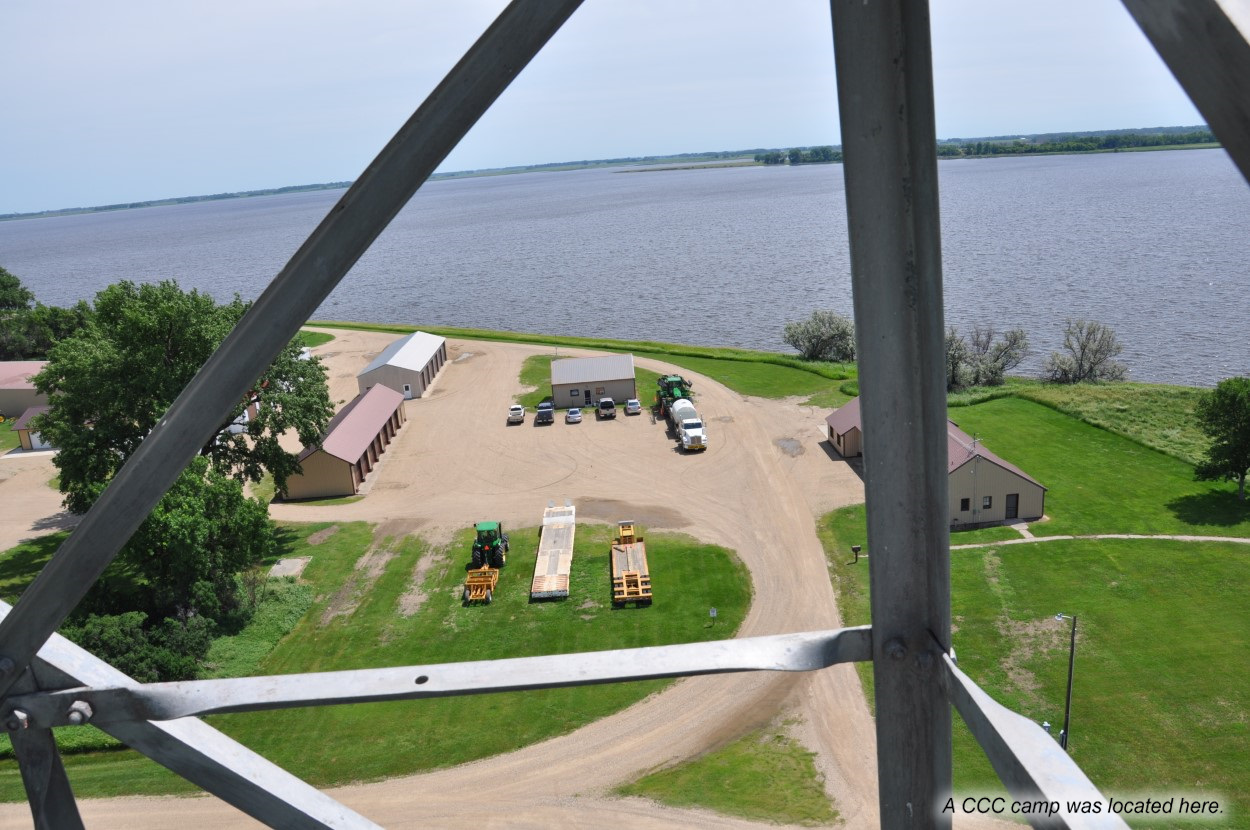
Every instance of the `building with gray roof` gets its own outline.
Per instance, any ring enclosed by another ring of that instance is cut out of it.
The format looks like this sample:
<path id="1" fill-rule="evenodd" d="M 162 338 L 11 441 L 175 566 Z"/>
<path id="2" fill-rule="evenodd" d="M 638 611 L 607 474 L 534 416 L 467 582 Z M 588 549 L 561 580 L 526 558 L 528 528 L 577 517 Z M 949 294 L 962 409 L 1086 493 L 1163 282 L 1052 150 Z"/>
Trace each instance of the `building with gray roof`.
<path id="1" fill-rule="evenodd" d="M 605 356 L 554 360 L 551 365 L 551 380 L 553 401 L 557 407 L 563 408 L 594 405 L 602 398 L 610 398 L 618 404 L 637 396 L 633 354 L 615 354 Z"/>
<path id="2" fill-rule="evenodd" d="M 445 338 L 421 331 L 417 331 L 393 342 L 382 351 L 357 375 L 359 392 L 363 394 L 375 385 L 381 384 L 401 393 L 405 399 L 420 398 L 434 380 L 447 358 Z"/>

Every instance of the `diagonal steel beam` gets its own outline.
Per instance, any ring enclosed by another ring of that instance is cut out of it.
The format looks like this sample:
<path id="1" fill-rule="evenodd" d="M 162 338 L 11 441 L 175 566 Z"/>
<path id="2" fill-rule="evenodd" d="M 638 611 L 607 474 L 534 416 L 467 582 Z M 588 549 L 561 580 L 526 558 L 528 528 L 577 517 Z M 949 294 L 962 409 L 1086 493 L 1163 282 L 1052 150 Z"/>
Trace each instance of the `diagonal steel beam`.
<path id="1" fill-rule="evenodd" d="M 942 287 L 936 148 L 928 6 L 920 0 L 832 0 L 832 14 L 860 380 L 870 564 L 880 819 L 882 828 L 950 827 L 950 816 L 936 809 L 951 787 L 951 712 L 940 686 L 939 656 L 949 642 L 950 597 Z"/>
<path id="2" fill-rule="evenodd" d="M 0 698 L 4 695 L 41 646 L 77 604 L 236 403 L 455 145 L 575 10 L 582 0 L 514 0 L 470 49 L 331 210 L 174 403 L 25 593 L 12 613 L 0 625 Z"/>
<path id="3" fill-rule="evenodd" d="M 1250 4 L 1242 0 L 1123 0 L 1124 4 L 1246 178 L 1250 182 Z"/>
<path id="4" fill-rule="evenodd" d="M 942 655 L 942 663 L 945 683 L 951 701 L 985 752 L 995 771 L 1013 797 L 1019 801 L 1044 801 L 1058 805 L 1056 814 L 1032 813 L 1024 816 L 1036 827 L 1100 830 L 1125 830 L 1129 826 L 1115 813 L 1074 813 L 1067 809 L 1068 803 L 1108 803 L 1105 798 L 1058 743 L 1037 724 L 997 703 L 955 665 L 949 655 Z"/>
<path id="5" fill-rule="evenodd" d="M 332 828 L 339 830 L 379 830 L 377 825 L 199 720 L 186 718 L 167 722 L 131 721 L 99 726 L 105 732 L 261 822 L 273 827 Z M 40 688 L 101 687 L 123 687 L 137 684 L 132 679 L 61 636 L 53 634 L 30 665 Z M 33 718 L 28 728 L 10 731 L 16 748 L 38 738 L 30 733 L 47 732 L 34 725 Z M 72 796 L 66 804 L 46 798 L 39 805 L 32 796 L 32 811 L 72 807 Z M 6 702 L 4 721 L 12 720 L 12 699 Z M 0 618 L 11 613 L 10 606 L 0 600 Z M 69 822 L 52 827 L 74 827 Z"/>
<path id="6" fill-rule="evenodd" d="M 70 724 L 71 704 L 87 703 L 92 711 L 92 723 L 102 726 L 127 721 L 165 720 L 209 714 L 350 703 L 433 698 L 468 694 L 569 687 L 613 682 L 750 671 L 813 671 L 840 663 L 871 660 L 871 626 L 836 630 L 619 650 L 408 667 L 102 687 L 68 689 L 9 698 L 11 705 L 27 713 L 33 727 Z"/>
<path id="7" fill-rule="evenodd" d="M 42 728 L 22 728 L 8 733 L 18 762 L 36 830 L 82 830 L 83 824 L 51 730 Z"/>

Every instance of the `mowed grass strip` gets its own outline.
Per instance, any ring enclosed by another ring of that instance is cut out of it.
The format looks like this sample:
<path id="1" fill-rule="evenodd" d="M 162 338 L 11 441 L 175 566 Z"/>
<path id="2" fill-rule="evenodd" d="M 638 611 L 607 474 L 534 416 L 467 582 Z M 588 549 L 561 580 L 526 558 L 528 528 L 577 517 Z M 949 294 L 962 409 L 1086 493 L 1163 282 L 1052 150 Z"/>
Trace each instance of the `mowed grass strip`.
<path id="1" fill-rule="evenodd" d="M 300 622 L 257 667 L 261 673 L 276 674 L 431 664 L 689 642 L 729 637 L 739 626 L 752 598 L 748 572 L 732 552 L 675 534 L 645 534 L 656 602 L 648 608 L 611 607 L 608 551 L 612 528 L 606 525 L 578 525 L 569 599 L 531 604 L 528 599 L 538 540 L 537 528 L 509 529 L 512 551 L 491 606 L 462 607 L 461 596 L 472 533 L 464 531 L 448 551 L 431 550 L 418 538 L 374 540 L 370 525 L 351 522 L 315 546 L 305 540 L 328 524 L 287 526 L 292 538 L 283 556 L 312 555 L 303 575 L 315 597 Z M 210 722 L 246 745 L 318 786 L 381 778 L 458 764 L 511 750 L 567 732 L 633 704 L 672 681 L 651 681 L 543 691 L 287 710 L 211 717 Z M 76 794 L 89 797 L 187 791 L 187 787 L 141 756 L 128 751 L 75 755 L 66 759 Z M 6 798 L 20 799 L 22 790 L 14 762 L 2 761 L 0 776 Z M 433 557 L 422 584 L 419 604 L 411 591 L 413 573 L 423 556 Z M 365 579 L 355 565 L 367 550 L 377 579 Z M 719 608 L 714 629 L 707 615 L 709 607 Z"/>
<path id="2" fill-rule="evenodd" d="M 687 763 L 657 771 L 617 790 L 620 795 L 646 797 L 670 806 L 707 808 L 725 814 L 774 823 L 820 826 L 836 823 L 839 815 L 827 795 L 814 763 L 814 754 L 803 747 L 782 728 L 771 728 L 751 733 L 717 750 Z"/>
<path id="3" fill-rule="evenodd" d="M 1049 488 L 1046 497 L 1046 512 L 1051 521 L 1031 525 L 1034 535 L 1120 533 L 1213 535 L 1250 537 L 1250 505 L 1237 502 L 1235 486 L 1227 482 L 1196 482 L 1189 464 L 1036 403 L 1014 398 L 1004 398 L 953 410 L 951 416 L 965 432 L 977 437 L 984 445 Z"/>
<path id="4" fill-rule="evenodd" d="M 1243 681 L 1250 673 L 1243 633 L 1250 629 L 1250 547 L 1234 543 L 1192 543 L 1164 540 L 1067 540 L 951 552 L 952 634 L 961 668 L 999 702 L 1037 722 L 1050 721 L 1055 737 L 1062 725 L 1066 687 L 1070 622 L 1054 620 L 1057 612 L 1079 617 L 1070 753 L 1105 794 L 1195 792 L 1232 800 L 1235 816 L 1219 826 L 1250 828 L 1250 799 L 1243 786 L 1250 777 L 1250 755 L 1243 750 L 1250 738 L 1250 692 Z M 862 505 L 838 511 L 822 520 L 822 532 L 845 625 L 870 624 L 868 559 L 852 565 L 846 552 L 862 526 Z M 1003 791 L 983 752 L 958 716 L 953 731 L 956 792 L 963 794 Z M 873 700 L 871 664 L 857 666 L 870 706 Z"/>

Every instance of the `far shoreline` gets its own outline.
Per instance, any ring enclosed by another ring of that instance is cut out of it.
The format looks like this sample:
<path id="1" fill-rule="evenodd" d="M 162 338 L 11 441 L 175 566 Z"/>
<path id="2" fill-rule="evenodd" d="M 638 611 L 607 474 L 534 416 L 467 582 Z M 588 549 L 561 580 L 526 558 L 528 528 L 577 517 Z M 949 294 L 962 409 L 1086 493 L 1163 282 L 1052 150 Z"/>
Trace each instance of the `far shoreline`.
<path id="1" fill-rule="evenodd" d="M 611 167 L 627 168 L 616 172 L 654 172 L 752 166 L 779 167 L 840 164 L 841 160 L 768 165 L 755 160 L 759 150 L 740 150 L 562 162 L 434 173 L 427 181 L 437 181 L 542 172 L 560 172 Z M 351 186 L 354 181 L 338 181 L 223 193 L 173 197 L 103 205 L 0 214 L 0 222 L 114 212 L 138 209 L 330 190 L 342 190 Z M 1223 147 L 1217 142 L 1206 143 L 1047 151 L 1031 153 L 991 153 L 962 156 L 938 156 L 939 161 L 1035 156 L 1080 155 L 1104 153 L 1214 149 Z M 950 139 L 937 142 L 939 147 L 954 141 L 969 143 L 977 139 Z M 1114 135 L 1125 131 L 1111 130 L 1096 134 Z M 1003 143 L 998 139 L 986 139 L 986 144 Z"/>

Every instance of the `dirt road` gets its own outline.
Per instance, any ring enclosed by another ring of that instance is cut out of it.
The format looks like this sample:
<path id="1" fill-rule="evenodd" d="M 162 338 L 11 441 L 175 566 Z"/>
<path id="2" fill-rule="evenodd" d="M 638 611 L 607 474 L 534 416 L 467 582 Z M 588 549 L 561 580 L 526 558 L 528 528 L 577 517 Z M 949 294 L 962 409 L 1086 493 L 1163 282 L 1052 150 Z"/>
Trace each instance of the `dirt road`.
<path id="1" fill-rule="evenodd" d="M 792 402 L 745 398 L 705 378 L 693 375 L 701 413 L 710 426 L 710 450 L 684 456 L 648 414 L 577 425 L 505 425 L 507 406 L 521 390 L 517 376 L 524 357 L 544 350 L 524 345 L 466 341 L 449 343 L 449 361 L 425 399 L 408 403 L 408 422 L 369 480 L 366 499 L 339 506 L 273 505 L 275 519 L 385 522 L 441 543 L 485 514 L 515 525 L 533 525 L 550 499 L 574 501 L 580 522 L 634 519 L 649 529 L 672 529 L 736 550 L 749 569 L 754 584 L 754 601 L 740 633 L 749 636 L 836 627 L 840 622 L 813 516 L 863 498 L 861 480 L 844 464 L 832 462 L 821 445 L 823 413 Z M 334 796 L 386 827 L 537 827 L 624 824 L 633 827 L 734 827 L 754 825 L 702 812 L 667 809 L 641 800 L 610 798 L 607 791 L 645 771 L 699 755 L 783 714 L 798 714 L 847 827 L 875 827 L 875 735 L 854 669 L 845 666 L 810 674 L 750 674 L 686 679 L 616 715 L 542 744 L 454 769 L 335 790 Z M 213 799 L 113 799 L 81 803 L 87 825 L 100 828 L 171 827 L 191 822 L 214 827 L 253 827 L 251 821 Z M 349 400 L 356 392 L 354 374 L 393 336 L 335 330 L 335 340 L 316 350 L 328 359 L 333 400 Z M 466 814 L 462 794 L 490 781 L 492 815 Z M 0 807 L 0 826 L 23 826 L 30 818 L 21 804 Z M 672 368 L 650 360 L 638 364 L 661 371 Z"/>

